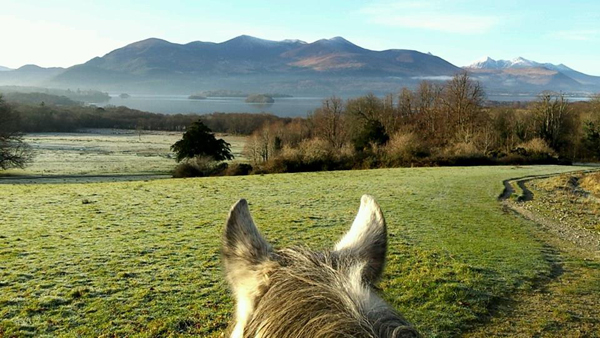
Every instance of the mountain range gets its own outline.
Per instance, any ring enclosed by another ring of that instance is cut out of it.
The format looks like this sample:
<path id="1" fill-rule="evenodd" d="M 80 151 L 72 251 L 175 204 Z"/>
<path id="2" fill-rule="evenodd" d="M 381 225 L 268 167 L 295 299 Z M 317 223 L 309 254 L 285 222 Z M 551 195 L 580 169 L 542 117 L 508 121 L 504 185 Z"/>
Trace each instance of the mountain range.
<path id="1" fill-rule="evenodd" d="M 579 92 L 600 90 L 600 78 L 578 72 L 564 65 L 545 64 L 518 58 L 510 61 L 487 58 L 466 67 L 460 68 L 437 56 L 412 50 L 394 49 L 375 51 L 360 47 L 341 37 L 318 40 L 310 43 L 299 40 L 271 41 L 243 35 L 221 43 L 195 41 L 183 45 L 153 38 L 133 43 L 81 64 L 66 68 L 45 68 L 29 65 L 13 70 L 0 72 L 0 85 L 31 85 L 64 88 L 81 88 L 117 92 L 142 93 L 168 93 L 187 94 L 201 91 L 222 89 L 252 92 L 275 92 L 296 95 L 353 95 L 367 92 L 382 93 L 397 92 L 402 86 L 414 86 L 424 79 L 445 81 L 458 72 L 466 70 L 483 83 L 488 91 L 514 93 L 537 93 L 543 90 L 556 90 Z"/>
<path id="2" fill-rule="evenodd" d="M 600 77 L 588 75 L 575 70 L 563 64 L 541 63 L 520 57 L 510 60 L 495 60 L 489 57 L 486 57 L 463 68 L 481 79 L 488 77 L 497 81 L 494 85 L 498 87 L 509 87 L 516 81 L 533 84 L 540 86 L 545 86 L 552 90 L 581 91 L 589 90 L 592 91 L 597 90 L 600 86 Z"/>

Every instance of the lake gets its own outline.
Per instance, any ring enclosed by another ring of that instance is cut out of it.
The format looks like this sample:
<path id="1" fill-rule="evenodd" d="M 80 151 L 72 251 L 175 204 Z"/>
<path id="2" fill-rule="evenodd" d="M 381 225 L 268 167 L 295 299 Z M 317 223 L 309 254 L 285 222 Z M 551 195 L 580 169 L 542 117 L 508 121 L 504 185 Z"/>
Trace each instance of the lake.
<path id="1" fill-rule="evenodd" d="M 212 97 L 201 100 L 194 100 L 188 99 L 188 95 L 133 95 L 129 98 L 121 98 L 117 95 L 111 94 L 111 98 L 109 102 L 94 105 L 101 106 L 111 105 L 120 106 L 125 106 L 134 109 L 158 113 L 171 114 L 185 113 L 204 114 L 216 112 L 242 112 L 255 113 L 266 112 L 283 117 L 305 117 L 309 111 L 316 109 L 321 105 L 323 98 L 315 97 L 305 97 L 275 98 L 275 103 L 269 104 L 246 103 L 244 97 Z"/>
<path id="2" fill-rule="evenodd" d="M 188 95 L 132 95 L 128 98 L 120 98 L 118 94 L 111 94 L 111 101 L 94 105 L 101 106 L 111 105 L 120 106 L 125 106 L 134 109 L 151 112 L 169 114 L 187 113 L 200 114 L 207 114 L 215 112 L 243 112 L 254 113 L 267 112 L 282 117 L 305 117 L 308 112 L 312 111 L 320 106 L 323 100 L 321 97 L 305 97 L 275 98 L 275 103 L 271 104 L 266 104 L 246 103 L 244 97 L 212 97 L 201 100 L 192 100 L 188 99 Z M 530 101 L 534 100 L 538 97 L 534 95 L 489 95 L 487 99 L 495 101 Z M 569 101 L 574 101 L 589 100 L 589 98 L 583 97 L 568 97 Z"/>

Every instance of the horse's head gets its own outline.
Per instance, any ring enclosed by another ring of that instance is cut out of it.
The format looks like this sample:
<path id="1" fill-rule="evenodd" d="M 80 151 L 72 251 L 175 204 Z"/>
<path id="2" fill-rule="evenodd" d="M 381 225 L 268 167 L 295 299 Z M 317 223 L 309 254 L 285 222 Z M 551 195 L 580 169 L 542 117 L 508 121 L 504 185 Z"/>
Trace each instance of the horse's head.
<path id="1" fill-rule="evenodd" d="M 275 250 L 260 233 L 254 223 L 245 200 L 238 201 L 230 211 L 223 238 L 223 257 L 226 276 L 235 296 L 236 304 L 235 322 L 232 326 L 231 337 L 256 337 L 271 338 L 294 337 L 418 337 L 416 330 L 379 297 L 372 288 L 381 276 L 384 267 L 387 244 L 387 233 L 385 220 L 379 206 L 371 196 L 363 195 L 357 216 L 350 229 L 335 246 L 332 251 L 316 252 L 302 248 Z"/>

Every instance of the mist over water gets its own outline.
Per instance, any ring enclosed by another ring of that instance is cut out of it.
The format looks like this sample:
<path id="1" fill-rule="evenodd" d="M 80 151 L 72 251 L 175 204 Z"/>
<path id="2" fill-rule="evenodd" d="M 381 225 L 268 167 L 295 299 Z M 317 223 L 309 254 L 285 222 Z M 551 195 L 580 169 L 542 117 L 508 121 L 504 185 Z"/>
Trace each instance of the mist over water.
<path id="1" fill-rule="evenodd" d="M 259 113 L 264 112 L 273 114 L 282 117 L 304 117 L 310 112 L 321 106 L 322 102 L 325 98 L 315 97 L 275 98 L 275 102 L 271 104 L 246 103 L 244 97 L 212 97 L 200 100 L 190 100 L 187 95 L 132 95 L 128 98 L 122 98 L 112 93 L 110 101 L 101 103 L 91 103 L 97 106 L 105 106 L 109 105 L 122 106 L 149 112 L 168 114 L 209 114 L 215 112 L 231 113 L 236 112 Z M 496 101 L 517 101 L 528 102 L 538 98 L 534 95 L 489 95 L 486 99 Z M 568 101 L 575 101 L 590 100 L 586 97 L 568 97 Z"/>
<path id="2" fill-rule="evenodd" d="M 275 98 L 275 102 L 271 104 L 246 103 L 244 97 L 211 97 L 200 100 L 190 100 L 187 95 L 133 95 L 129 98 L 121 98 L 117 95 L 111 95 L 111 99 L 107 102 L 94 104 L 98 106 L 105 106 L 110 105 L 119 106 L 123 106 L 144 111 L 167 114 L 207 114 L 215 112 L 223 112 L 227 113 L 236 112 L 259 113 L 264 112 L 273 114 L 282 117 L 303 117 L 321 105 L 323 98 L 317 97 L 307 97 Z"/>

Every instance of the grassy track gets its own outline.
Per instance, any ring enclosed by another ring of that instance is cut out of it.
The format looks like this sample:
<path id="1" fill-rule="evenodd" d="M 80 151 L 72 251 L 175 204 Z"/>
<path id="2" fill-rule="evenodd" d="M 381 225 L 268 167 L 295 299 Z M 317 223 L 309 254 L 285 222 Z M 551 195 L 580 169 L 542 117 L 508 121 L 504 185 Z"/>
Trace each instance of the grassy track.
<path id="1" fill-rule="evenodd" d="M 362 193 L 370 193 L 379 200 L 388 222 L 390 235 L 390 252 L 382 287 L 385 297 L 430 338 L 458 335 L 486 316 L 497 302 L 529 289 L 536 280 L 552 273 L 552 263 L 547 258 L 544 246 L 533 237 L 531 223 L 503 211 L 496 199 L 503 189 L 502 180 L 513 177 L 571 171 L 577 167 L 542 166 L 530 167 L 421 168 L 213 178 L 141 182 L 56 185 L 0 185 L 0 336 L 193 336 L 218 336 L 229 319 L 232 303 L 221 275 L 219 255 L 220 234 L 229 206 L 242 196 L 248 199 L 257 224 L 276 246 L 303 244 L 313 247 L 330 247 L 351 224 Z"/>
<path id="2" fill-rule="evenodd" d="M 507 206 L 540 224 L 535 236 L 545 243 L 547 260 L 553 264 L 551 275 L 537 283 L 534 289 L 527 292 L 520 292 L 509 302 L 500 305 L 491 321 L 467 333 L 466 337 L 488 337 L 492 336 L 513 337 L 600 337 L 600 215 L 598 207 L 598 194 L 600 190 L 594 190 L 600 177 L 600 173 L 584 174 L 580 172 L 553 176 L 526 182 L 525 187 L 533 198 L 526 198 L 524 202 L 506 201 Z"/>

